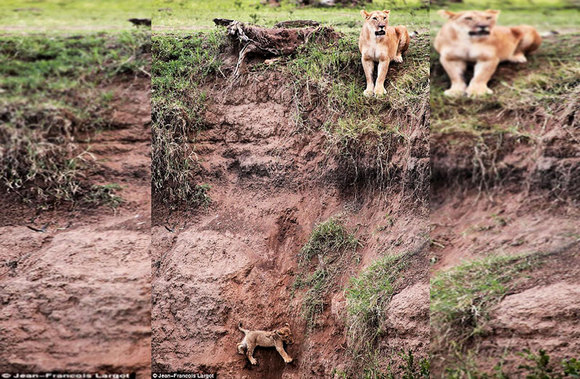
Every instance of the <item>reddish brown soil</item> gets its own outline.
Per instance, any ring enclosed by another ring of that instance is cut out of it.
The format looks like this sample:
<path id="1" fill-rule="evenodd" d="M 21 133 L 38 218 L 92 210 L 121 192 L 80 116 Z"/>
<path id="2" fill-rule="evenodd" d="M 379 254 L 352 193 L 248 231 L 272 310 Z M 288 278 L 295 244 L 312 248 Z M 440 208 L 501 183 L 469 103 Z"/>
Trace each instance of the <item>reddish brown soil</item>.
<path id="1" fill-rule="evenodd" d="M 332 152 L 327 153 L 327 140 L 321 131 L 298 132 L 293 122 L 292 93 L 275 72 L 262 77 L 251 78 L 225 95 L 222 88 L 210 89 L 210 100 L 206 117 L 212 128 L 200 134 L 195 146 L 202 167 L 199 182 L 211 184 L 212 205 L 188 218 L 177 217 L 175 234 L 167 230 L 163 217 L 153 221 L 152 233 L 154 271 L 153 276 L 153 370 L 178 370 L 218 372 L 222 378 L 267 378 L 330 377 L 334 368 L 342 369 L 352 362 L 346 351 L 344 288 L 348 279 L 381 255 L 420 250 L 425 241 L 426 223 L 424 210 L 411 206 L 402 192 L 383 193 L 372 186 L 355 186 L 341 169 Z M 297 256 L 316 223 L 341 214 L 346 224 L 365 245 L 358 250 L 360 262 L 353 261 L 345 270 L 331 295 L 314 331 L 308 332 L 301 311 L 303 292 L 299 290 L 292 296 L 292 286 L 297 270 Z M 428 293 L 426 285 L 426 265 L 409 272 L 406 287 L 394 297 L 391 304 L 393 317 L 384 321 L 388 336 L 379 343 L 385 351 L 396 353 L 405 348 L 413 348 L 419 356 L 426 354 L 428 334 Z M 296 342 L 286 350 L 295 361 L 287 366 L 274 349 L 258 349 L 255 354 L 259 366 L 251 366 L 246 357 L 237 354 L 236 346 L 244 336 L 236 327 L 241 320 L 245 328 L 269 330 L 290 322 Z"/>
<path id="2" fill-rule="evenodd" d="M 553 252 L 543 263 L 531 271 L 528 278 L 515 284 L 515 289 L 493 310 L 485 334 L 470 347 L 476 350 L 475 362 L 481 370 L 492 372 L 493 367 L 504 358 L 504 372 L 514 374 L 524 359 L 517 354 L 528 348 L 536 353 L 544 348 L 556 365 L 563 358 L 577 357 L 580 338 L 576 326 L 580 308 L 578 298 L 580 265 L 578 243 L 580 232 L 580 215 L 578 211 L 580 156 L 577 137 L 570 134 L 571 129 L 553 126 L 549 131 L 535 130 L 539 135 L 534 143 L 522 143 L 509 136 L 503 137 L 503 142 L 489 144 L 497 149 L 484 163 L 494 175 L 482 176 L 479 165 L 474 162 L 474 152 L 466 136 L 456 135 L 434 135 L 432 142 L 432 159 L 434 178 L 432 188 L 430 225 L 432 244 L 433 273 L 451 268 L 464 262 L 492 255 L 510 255 L 538 252 Z M 442 377 L 441 362 L 433 362 L 433 375 Z"/>
<path id="3" fill-rule="evenodd" d="M 150 372 L 150 260 L 149 256 L 150 230 L 150 118 L 149 85 L 148 80 L 135 80 L 115 85 L 114 112 L 112 116 L 113 129 L 97 134 L 81 144 L 93 154 L 95 160 L 86 176 L 91 184 L 117 183 L 123 187 L 118 194 L 126 201 L 116 210 L 105 207 L 91 209 L 75 207 L 71 211 L 65 203 L 50 211 L 41 211 L 8 198 L 0 203 L 3 215 L 0 234 L 0 371 L 47 371 L 52 370 L 137 372 L 144 377 Z M 50 223 L 43 234 L 29 229 L 30 217 L 36 214 L 35 227 Z"/>
<path id="4" fill-rule="evenodd" d="M 476 259 L 491 255 L 516 254 L 530 252 L 542 252 L 554 250 L 577 240 L 580 232 L 578 221 L 580 215 L 575 207 L 568 204 L 559 204 L 555 201 L 551 203 L 539 194 L 517 193 L 483 193 L 473 190 L 465 193 L 455 192 L 451 194 L 447 193 L 447 199 L 434 208 L 430 222 L 433 243 L 432 256 L 438 258 L 433 270 L 446 269 L 468 260 Z"/>

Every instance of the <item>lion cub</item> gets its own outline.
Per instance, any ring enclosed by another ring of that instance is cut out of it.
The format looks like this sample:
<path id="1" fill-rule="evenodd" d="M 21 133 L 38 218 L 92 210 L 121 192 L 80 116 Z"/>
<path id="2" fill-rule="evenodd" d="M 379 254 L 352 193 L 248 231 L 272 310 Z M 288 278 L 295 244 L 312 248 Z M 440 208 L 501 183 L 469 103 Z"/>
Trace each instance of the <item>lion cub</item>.
<path id="1" fill-rule="evenodd" d="M 448 96 L 455 96 L 464 94 L 473 95 L 491 94 L 492 90 L 486 85 L 494 73 L 500 61 L 507 61 L 521 63 L 527 62 L 524 54 L 537 50 L 541 43 L 541 38 L 539 34 L 533 27 L 525 25 L 513 27 L 496 26 L 497 17 L 500 12 L 496 10 L 452 12 L 443 10 L 438 13 L 449 20 L 439 32 L 434 43 L 435 49 L 440 53 L 440 60 L 451 81 L 451 87 L 443 93 Z M 475 62 L 474 75 L 468 87 L 463 78 L 467 62 Z"/>
<path id="2" fill-rule="evenodd" d="M 293 337 L 288 323 L 285 323 L 283 327 L 274 331 L 250 331 L 242 328 L 242 324 L 240 321 L 238 327 L 245 335 L 241 343 L 237 344 L 237 349 L 238 353 L 247 356 L 252 365 L 256 365 L 257 361 L 253 356 L 253 352 L 257 346 L 266 347 L 275 347 L 286 363 L 292 362 L 292 358 L 288 355 L 284 349 L 283 343 L 292 344 L 293 342 Z M 243 352 L 245 348 L 246 353 Z"/>
<path id="3" fill-rule="evenodd" d="M 408 48 L 410 40 L 406 26 L 400 26 L 392 27 L 388 26 L 390 10 L 368 12 L 361 9 L 361 14 L 365 20 L 359 39 L 359 48 L 367 84 L 365 91 L 363 92 L 365 96 L 372 96 L 373 92 L 377 96 L 381 96 L 385 94 L 384 82 L 387 74 L 390 62 L 393 61 L 400 63 L 403 61 L 402 55 Z M 378 62 L 378 70 L 376 84 L 373 83 L 374 62 Z"/>

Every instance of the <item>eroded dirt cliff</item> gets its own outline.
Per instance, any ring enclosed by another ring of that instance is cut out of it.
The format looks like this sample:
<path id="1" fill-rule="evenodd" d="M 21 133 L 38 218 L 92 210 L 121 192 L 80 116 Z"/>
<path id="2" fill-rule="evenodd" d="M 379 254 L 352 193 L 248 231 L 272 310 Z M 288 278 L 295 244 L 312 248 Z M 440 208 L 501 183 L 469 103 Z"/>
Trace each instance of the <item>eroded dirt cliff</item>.
<path id="1" fill-rule="evenodd" d="M 401 286 L 392 297 L 376 350 L 382 355 L 396 359 L 401 351 L 411 350 L 419 356 L 425 357 L 429 332 L 425 210 L 415 191 L 405 187 L 403 178 L 426 176 L 426 134 L 417 127 L 414 139 L 393 141 L 393 160 L 383 164 L 394 173 L 381 183 L 369 169 L 364 178 L 357 177 L 357 170 L 375 158 L 372 139 L 357 148 L 358 160 L 345 159 L 326 133 L 318 127 L 325 119 L 324 107 L 310 112 L 312 130 L 297 129 L 295 122 L 294 91 L 284 76 L 275 71 L 259 75 L 245 75 L 230 89 L 225 79 L 208 85 L 207 130 L 200 132 L 195 142 L 195 151 L 200 163 L 198 182 L 210 184 L 211 204 L 188 217 L 179 214 L 154 219 L 152 231 L 154 272 L 153 291 L 153 370 L 185 370 L 215 372 L 227 378 L 329 377 L 344 371 L 357 360 L 350 355 L 347 339 L 345 288 L 348 280 L 380 257 L 405 252 L 414 253 Z M 298 255 L 315 226 L 332 217 L 339 217 L 361 242 L 353 260 L 342 268 L 337 282 L 323 299 L 324 309 L 311 329 L 303 316 L 302 305 L 306 292 L 293 286 L 300 271 Z M 251 367 L 247 358 L 236 353 L 236 346 L 244 336 L 236 327 L 240 320 L 247 329 L 273 330 L 288 321 L 293 331 L 295 343 L 286 349 L 294 361 L 287 366 L 274 349 L 258 349 L 255 354 L 259 364 Z"/>

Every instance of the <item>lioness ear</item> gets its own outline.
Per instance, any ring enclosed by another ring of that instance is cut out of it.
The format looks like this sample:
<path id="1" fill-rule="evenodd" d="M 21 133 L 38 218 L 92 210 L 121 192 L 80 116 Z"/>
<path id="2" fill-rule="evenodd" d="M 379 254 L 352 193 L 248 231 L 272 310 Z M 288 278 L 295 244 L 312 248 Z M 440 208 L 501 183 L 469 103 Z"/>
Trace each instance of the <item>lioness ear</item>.
<path id="1" fill-rule="evenodd" d="M 495 15 L 499 15 L 500 14 L 500 10 L 495 10 L 489 9 L 484 12 L 488 13 L 493 14 Z"/>
<path id="2" fill-rule="evenodd" d="M 389 14 L 390 12 L 390 10 L 383 10 L 384 13 Z"/>
<path id="3" fill-rule="evenodd" d="M 442 17 L 448 19 L 452 19 L 458 16 L 458 14 L 457 13 L 446 10 L 439 10 L 437 13 Z"/>
<path id="4" fill-rule="evenodd" d="M 363 18 L 368 19 L 370 17 L 370 13 L 369 13 L 365 10 L 361 10 L 360 12 L 363 17 Z"/>

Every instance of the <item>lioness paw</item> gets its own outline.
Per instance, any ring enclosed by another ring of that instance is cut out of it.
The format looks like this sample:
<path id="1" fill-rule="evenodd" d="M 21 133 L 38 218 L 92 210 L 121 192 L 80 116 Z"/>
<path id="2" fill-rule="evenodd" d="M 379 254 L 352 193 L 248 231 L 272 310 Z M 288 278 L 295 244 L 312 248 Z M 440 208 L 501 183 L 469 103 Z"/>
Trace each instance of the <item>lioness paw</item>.
<path id="1" fill-rule="evenodd" d="M 368 97 L 372 97 L 373 95 L 373 89 L 368 89 L 368 88 L 363 92 L 364 96 Z"/>
<path id="2" fill-rule="evenodd" d="M 468 96 L 480 96 L 484 95 L 491 94 L 494 92 L 486 86 L 478 86 L 476 87 L 469 87 L 466 92 Z"/>
<path id="3" fill-rule="evenodd" d="M 444 95 L 450 97 L 458 97 L 463 95 L 464 94 L 464 90 L 460 89 L 452 89 L 454 88 L 444 91 Z"/>
<path id="4" fill-rule="evenodd" d="M 394 58 L 394 62 L 398 63 L 402 63 L 403 61 L 403 59 L 401 55 L 399 55 Z"/>
<path id="5" fill-rule="evenodd" d="M 509 61 L 513 63 L 525 63 L 527 62 L 527 58 L 522 54 L 517 54 L 519 55 L 515 55 L 510 58 Z"/>
<path id="6" fill-rule="evenodd" d="M 255 359 L 250 359 L 251 364 L 253 365 L 257 365 L 257 360 Z"/>
<path id="7" fill-rule="evenodd" d="M 376 87 L 374 91 L 375 96 L 380 97 L 384 96 L 386 92 L 385 88 L 383 87 Z"/>
<path id="8" fill-rule="evenodd" d="M 285 363 L 290 363 L 294 360 L 291 358 L 287 359 L 285 359 Z"/>

